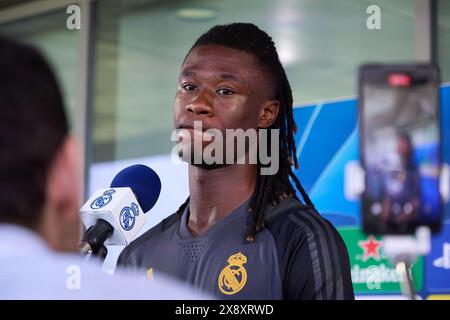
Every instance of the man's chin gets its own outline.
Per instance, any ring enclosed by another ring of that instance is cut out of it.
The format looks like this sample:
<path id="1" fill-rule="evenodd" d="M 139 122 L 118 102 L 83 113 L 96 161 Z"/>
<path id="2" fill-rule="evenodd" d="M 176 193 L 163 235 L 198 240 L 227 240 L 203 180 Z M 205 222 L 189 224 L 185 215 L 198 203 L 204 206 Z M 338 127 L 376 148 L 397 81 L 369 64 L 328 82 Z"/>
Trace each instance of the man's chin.
<path id="1" fill-rule="evenodd" d="M 204 158 L 199 159 L 194 157 L 194 154 L 191 153 L 191 154 L 187 156 L 183 156 L 180 152 L 179 156 L 182 161 L 186 163 L 195 167 L 207 170 L 212 170 L 220 168 L 227 166 L 227 164 L 221 163 L 217 163 L 213 161 L 211 161 L 205 162 Z"/>
<path id="2" fill-rule="evenodd" d="M 221 168 L 227 166 L 227 164 L 220 164 L 212 163 L 214 164 L 200 163 L 201 164 L 189 163 L 188 161 L 188 164 L 193 166 L 199 168 L 206 170 L 212 170 Z"/>

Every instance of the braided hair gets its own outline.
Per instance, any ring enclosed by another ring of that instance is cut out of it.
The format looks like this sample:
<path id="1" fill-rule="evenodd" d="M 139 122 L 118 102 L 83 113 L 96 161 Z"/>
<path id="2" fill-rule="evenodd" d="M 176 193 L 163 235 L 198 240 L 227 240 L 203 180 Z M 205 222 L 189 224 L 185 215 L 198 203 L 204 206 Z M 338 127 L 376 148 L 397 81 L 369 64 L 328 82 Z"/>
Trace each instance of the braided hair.
<path id="1" fill-rule="evenodd" d="M 276 205 L 280 200 L 290 197 L 297 199 L 295 188 L 300 192 L 307 206 L 314 208 L 313 204 L 292 169 L 292 165 L 298 170 L 298 163 L 294 138 L 297 129 L 293 116 L 293 101 L 291 88 L 284 69 L 278 56 L 274 43 L 269 35 L 251 23 L 233 23 L 231 24 L 214 26 L 197 40 L 189 52 L 194 48 L 201 45 L 215 45 L 238 50 L 248 53 L 254 56 L 259 64 L 272 76 L 275 92 L 275 97 L 279 102 L 279 109 L 276 120 L 268 129 L 278 129 L 280 138 L 279 149 L 279 158 L 280 164 L 278 172 L 273 175 L 258 175 L 254 192 L 251 199 L 249 212 L 252 216 L 252 222 L 249 227 L 247 238 L 247 242 L 254 242 L 256 234 L 264 228 L 265 216 L 265 210 L 268 205 Z M 178 209 L 179 214 L 183 212 L 189 202 L 189 197 Z M 258 170 L 262 165 L 258 161 Z M 271 150 L 269 146 L 266 150 Z"/>

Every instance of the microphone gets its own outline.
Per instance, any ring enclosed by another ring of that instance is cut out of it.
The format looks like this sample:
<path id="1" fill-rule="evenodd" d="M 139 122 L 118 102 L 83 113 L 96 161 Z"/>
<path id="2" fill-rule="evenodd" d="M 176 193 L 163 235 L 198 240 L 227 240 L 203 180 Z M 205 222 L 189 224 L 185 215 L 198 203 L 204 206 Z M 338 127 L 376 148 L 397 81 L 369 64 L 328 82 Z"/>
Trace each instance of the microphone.
<path id="1" fill-rule="evenodd" d="M 107 252 L 105 245 L 126 245 L 132 241 L 145 223 L 146 221 L 146 214 L 155 204 L 160 194 L 161 188 L 161 182 L 157 174 L 150 168 L 144 165 L 139 164 L 130 166 L 120 171 L 114 178 L 111 183 L 110 188 L 97 190 L 82 207 L 80 210 L 81 219 L 86 229 L 80 244 L 80 253 L 83 255 L 94 255 L 105 259 Z"/>

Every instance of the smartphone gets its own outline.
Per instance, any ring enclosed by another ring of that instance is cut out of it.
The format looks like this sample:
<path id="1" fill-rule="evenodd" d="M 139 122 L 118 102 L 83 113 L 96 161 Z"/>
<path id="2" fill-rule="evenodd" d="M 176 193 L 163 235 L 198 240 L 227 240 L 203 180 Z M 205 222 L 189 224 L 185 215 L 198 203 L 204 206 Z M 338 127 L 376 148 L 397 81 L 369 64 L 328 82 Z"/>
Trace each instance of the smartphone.
<path id="1" fill-rule="evenodd" d="M 362 226 L 364 232 L 372 234 L 413 234 L 418 226 L 428 226 L 433 233 L 439 231 L 442 223 L 442 203 L 439 188 L 439 182 L 441 158 L 441 135 L 439 113 L 439 68 L 428 64 L 404 64 L 400 65 L 368 64 L 360 67 L 358 83 L 359 95 L 360 158 L 365 174 L 365 190 L 361 198 Z"/>

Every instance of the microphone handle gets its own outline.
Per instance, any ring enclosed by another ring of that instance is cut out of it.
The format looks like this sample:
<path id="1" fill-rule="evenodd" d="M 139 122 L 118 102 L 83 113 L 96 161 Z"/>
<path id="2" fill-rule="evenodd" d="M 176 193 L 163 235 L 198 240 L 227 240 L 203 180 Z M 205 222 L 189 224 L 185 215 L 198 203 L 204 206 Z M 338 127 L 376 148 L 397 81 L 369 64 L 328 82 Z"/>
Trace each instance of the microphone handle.
<path id="1" fill-rule="evenodd" d="M 94 251 L 94 255 L 96 255 L 99 259 L 103 261 L 106 258 L 108 251 L 105 245 L 102 245 L 95 253 Z"/>
<path id="2" fill-rule="evenodd" d="M 114 233 L 114 229 L 110 223 L 103 219 L 99 219 L 96 223 L 85 231 L 83 238 L 80 244 L 80 253 L 83 255 L 87 255 L 92 254 L 96 255 L 99 253 L 104 256 L 106 247 L 104 247 L 104 242 Z"/>
<path id="3" fill-rule="evenodd" d="M 79 251 L 82 256 L 89 255 L 87 254 L 92 254 L 93 251 L 91 246 L 88 242 L 83 240 L 83 241 L 80 242 Z"/>

